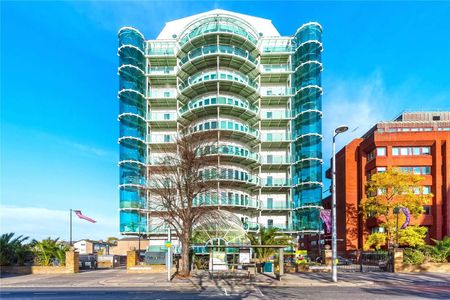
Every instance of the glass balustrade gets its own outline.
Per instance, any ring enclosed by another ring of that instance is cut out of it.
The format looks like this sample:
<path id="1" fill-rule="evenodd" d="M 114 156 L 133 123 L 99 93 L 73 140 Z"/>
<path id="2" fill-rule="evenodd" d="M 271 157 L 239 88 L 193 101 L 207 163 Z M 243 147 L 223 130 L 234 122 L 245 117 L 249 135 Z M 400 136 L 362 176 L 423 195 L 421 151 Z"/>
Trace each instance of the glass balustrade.
<path id="1" fill-rule="evenodd" d="M 258 161 L 259 155 L 245 148 L 233 145 L 221 145 L 217 148 L 214 144 L 210 146 L 206 146 L 198 150 L 200 151 L 199 155 L 203 156 L 204 155 L 216 154 L 229 155 L 237 156 L 246 158 Z"/>
<path id="2" fill-rule="evenodd" d="M 261 163 L 264 164 L 290 164 L 290 158 L 287 156 L 277 156 L 268 155 L 264 156 L 261 156 Z"/>
<path id="3" fill-rule="evenodd" d="M 150 67 L 146 70 L 149 74 L 150 75 L 176 75 L 177 69 L 176 67 L 170 66 L 166 66 L 162 67 Z"/>
<path id="4" fill-rule="evenodd" d="M 193 204 L 196 206 L 209 205 L 226 206 L 247 207 L 251 207 L 256 209 L 259 208 L 258 201 L 250 197 L 249 195 L 230 192 L 222 192 L 220 197 L 215 193 L 208 194 L 204 195 L 200 195 L 194 198 Z"/>
<path id="5" fill-rule="evenodd" d="M 138 48 L 142 51 L 144 50 L 144 36 L 137 30 L 133 28 L 129 27 L 124 27 L 119 30 L 118 36 L 119 40 L 119 47 L 126 45 L 130 45 L 134 46 Z"/>
<path id="6" fill-rule="evenodd" d="M 293 93 L 293 89 L 291 88 L 281 88 L 283 87 L 277 88 L 269 88 L 263 87 L 265 88 L 261 88 L 261 96 L 273 97 L 280 96 L 291 96 Z"/>
<path id="7" fill-rule="evenodd" d="M 239 20 L 225 17 L 214 17 L 205 19 L 193 24 L 190 28 L 187 29 L 187 33 L 182 36 L 180 40 L 180 45 L 183 46 L 189 41 L 199 36 L 210 33 L 231 33 L 242 37 L 249 40 L 252 44 L 256 45 L 257 39 L 253 34 L 249 33 L 250 30 L 247 25 Z"/>
<path id="8" fill-rule="evenodd" d="M 239 107 L 250 110 L 256 114 L 258 113 L 258 107 L 250 103 L 246 100 L 234 97 L 218 96 L 220 97 L 208 97 L 197 99 L 191 101 L 180 109 L 180 114 L 182 114 L 189 110 L 191 110 L 205 106 L 224 105 Z"/>
<path id="9" fill-rule="evenodd" d="M 213 120 L 209 120 L 201 123 L 197 123 L 191 127 L 186 130 L 182 130 L 184 134 L 188 133 L 192 133 L 213 130 L 230 130 L 245 133 L 257 138 L 259 137 L 259 132 L 245 124 L 232 120 L 222 120 L 218 122 Z"/>
<path id="10" fill-rule="evenodd" d="M 248 51 L 238 48 L 234 46 L 224 45 L 211 45 L 205 46 L 192 50 L 185 56 L 180 60 L 180 66 L 182 66 L 189 61 L 194 59 L 205 55 L 216 54 L 228 54 L 238 56 L 246 59 L 256 65 L 258 63 L 256 58 L 249 53 Z"/>
<path id="11" fill-rule="evenodd" d="M 261 136 L 261 141 L 264 142 L 286 142 L 291 141 L 291 140 L 288 133 L 262 133 Z"/>
<path id="12" fill-rule="evenodd" d="M 184 82 L 179 85 L 179 90 L 183 90 L 187 88 L 192 85 L 202 82 L 216 80 L 223 80 L 239 82 L 249 86 L 255 89 L 259 88 L 255 81 L 252 80 L 247 76 L 239 72 L 224 70 L 219 70 L 218 72 L 214 71 L 211 71 L 197 74 L 189 77 L 186 82 Z"/>
<path id="13" fill-rule="evenodd" d="M 262 178 L 261 181 L 261 186 L 266 187 L 286 187 L 291 185 L 291 183 L 289 179 L 285 178 Z"/>
<path id="14" fill-rule="evenodd" d="M 321 158 L 322 156 L 322 152 L 317 150 L 309 151 L 300 150 L 300 152 L 295 158 L 296 161 L 299 161 L 304 159 L 317 158 Z"/>
<path id="15" fill-rule="evenodd" d="M 264 201 L 261 208 L 267 210 L 278 210 L 291 209 L 292 207 L 291 203 L 282 202 L 264 203 Z"/>
<path id="16" fill-rule="evenodd" d="M 290 65 L 284 64 L 263 64 L 265 65 L 261 65 L 261 71 L 264 73 L 275 73 L 290 72 L 291 70 Z"/>
<path id="17" fill-rule="evenodd" d="M 177 117 L 177 114 L 174 112 L 151 112 L 147 114 L 147 120 L 152 121 L 176 121 Z"/>
<path id="18" fill-rule="evenodd" d="M 262 112 L 261 113 L 261 118 L 264 119 L 270 120 L 271 119 L 290 119 L 290 113 L 287 111 L 264 111 Z"/>
<path id="19" fill-rule="evenodd" d="M 160 144 L 169 143 L 173 143 L 175 142 L 175 138 L 173 135 L 167 134 L 150 134 L 148 135 L 147 136 L 147 143 L 152 144 L 156 144 L 156 143 Z"/>
<path id="20" fill-rule="evenodd" d="M 147 94 L 148 97 L 154 99 L 172 98 L 176 98 L 177 94 L 176 89 L 170 90 L 152 90 L 150 89 Z"/>
<path id="21" fill-rule="evenodd" d="M 223 180 L 240 181 L 249 183 L 259 185 L 260 181 L 259 177 L 251 174 L 247 172 L 241 170 L 229 168 L 219 168 L 219 172 L 215 167 L 210 169 L 205 169 L 201 171 L 202 177 L 203 175 L 204 180 Z"/>

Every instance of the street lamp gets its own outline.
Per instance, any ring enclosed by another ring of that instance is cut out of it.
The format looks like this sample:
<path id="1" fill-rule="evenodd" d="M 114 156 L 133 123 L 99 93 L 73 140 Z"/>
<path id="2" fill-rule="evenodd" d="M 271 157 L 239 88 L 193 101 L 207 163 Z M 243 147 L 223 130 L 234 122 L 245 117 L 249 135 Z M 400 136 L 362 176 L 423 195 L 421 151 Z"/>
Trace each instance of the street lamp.
<path id="1" fill-rule="evenodd" d="M 337 240 L 336 219 L 336 152 L 335 141 L 338 134 L 346 132 L 348 130 L 348 126 L 344 125 L 341 125 L 334 130 L 332 144 L 332 278 L 333 282 L 337 282 Z"/>

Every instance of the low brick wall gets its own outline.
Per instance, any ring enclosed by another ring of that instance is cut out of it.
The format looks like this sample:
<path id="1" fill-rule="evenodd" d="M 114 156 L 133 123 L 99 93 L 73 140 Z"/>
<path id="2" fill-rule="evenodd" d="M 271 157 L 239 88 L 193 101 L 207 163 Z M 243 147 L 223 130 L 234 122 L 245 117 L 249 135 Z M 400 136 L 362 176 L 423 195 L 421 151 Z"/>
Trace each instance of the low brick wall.
<path id="1" fill-rule="evenodd" d="M 164 265 L 136 265 L 138 266 L 127 267 L 127 273 L 163 273 L 167 272 L 166 266 Z M 173 272 L 175 272 L 175 269 L 173 269 Z"/>
<path id="2" fill-rule="evenodd" d="M 2 266 L 1 269 L 1 273 L 14 274 L 24 274 L 22 275 L 29 274 L 65 274 L 74 273 L 73 271 L 68 268 L 59 266 Z"/>
<path id="3" fill-rule="evenodd" d="M 446 273 L 450 274 L 450 263 L 424 263 L 420 265 L 410 265 L 404 264 L 400 266 L 395 270 L 398 272 L 431 272 L 442 273 Z"/>

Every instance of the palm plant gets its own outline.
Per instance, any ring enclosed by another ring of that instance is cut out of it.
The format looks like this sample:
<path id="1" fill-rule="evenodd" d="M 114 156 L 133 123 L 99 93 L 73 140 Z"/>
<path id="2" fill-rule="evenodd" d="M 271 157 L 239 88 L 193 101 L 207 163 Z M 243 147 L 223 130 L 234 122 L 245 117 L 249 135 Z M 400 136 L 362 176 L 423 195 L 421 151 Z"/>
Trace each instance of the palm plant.
<path id="1" fill-rule="evenodd" d="M 14 237 L 15 233 L 5 233 L 0 236 L 0 265 L 3 266 L 11 265 L 16 263 L 22 265 L 24 261 L 26 255 L 29 251 L 28 246 L 22 243 L 29 238 L 21 235 L 17 237 Z"/>
<path id="2" fill-rule="evenodd" d="M 293 239 L 289 236 L 279 232 L 277 228 L 267 228 L 261 225 L 259 232 L 256 234 L 249 234 L 248 237 L 252 245 L 290 245 Z M 258 257 L 258 260 L 260 263 L 268 261 L 275 253 L 276 255 L 277 249 L 275 248 L 255 248 L 255 251 Z"/>
<path id="3" fill-rule="evenodd" d="M 59 238 L 53 239 L 49 238 L 43 240 L 39 242 L 37 241 L 33 241 L 33 251 L 35 255 L 35 259 L 36 263 L 42 266 L 48 266 L 53 265 L 54 261 L 57 259 L 60 265 L 65 265 L 65 252 L 69 250 L 69 246 L 64 243 L 59 241 Z"/>

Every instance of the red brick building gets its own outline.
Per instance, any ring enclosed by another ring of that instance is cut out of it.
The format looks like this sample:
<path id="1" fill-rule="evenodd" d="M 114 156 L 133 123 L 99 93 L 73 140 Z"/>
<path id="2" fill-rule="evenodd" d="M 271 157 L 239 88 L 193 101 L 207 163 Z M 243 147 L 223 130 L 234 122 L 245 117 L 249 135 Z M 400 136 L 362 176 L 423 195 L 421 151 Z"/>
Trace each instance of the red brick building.
<path id="1" fill-rule="evenodd" d="M 377 226 L 376 221 L 370 219 L 364 222 L 359 212 L 359 204 L 366 192 L 365 187 L 367 181 L 371 174 L 383 171 L 390 167 L 398 167 L 404 170 L 419 174 L 425 178 L 423 184 L 425 193 L 433 193 L 432 202 L 424 207 L 424 214 L 412 220 L 412 224 L 419 224 L 428 227 L 427 240 L 434 239 L 441 239 L 450 233 L 450 112 L 419 112 L 415 113 L 404 113 L 392 121 L 378 123 L 362 137 L 352 141 L 337 153 L 336 158 L 337 226 L 338 252 L 361 249 L 368 234 L 382 229 Z M 324 199 L 324 206 L 329 208 L 329 199 Z M 332 174 L 328 172 L 327 177 Z"/>

